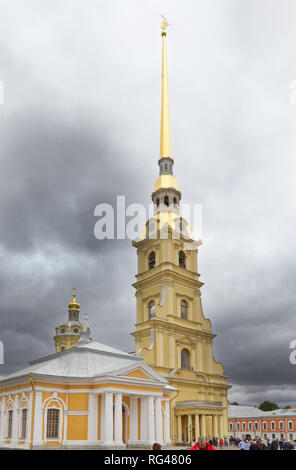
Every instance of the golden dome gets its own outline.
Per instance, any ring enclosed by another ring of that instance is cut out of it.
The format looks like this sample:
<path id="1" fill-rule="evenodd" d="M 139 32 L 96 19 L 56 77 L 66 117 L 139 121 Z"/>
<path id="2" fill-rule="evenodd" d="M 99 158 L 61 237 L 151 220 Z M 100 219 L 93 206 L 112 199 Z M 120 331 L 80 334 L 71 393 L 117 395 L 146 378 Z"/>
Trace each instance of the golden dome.
<path id="1" fill-rule="evenodd" d="M 76 300 L 76 290 L 77 289 L 73 288 L 73 299 L 68 305 L 69 310 L 78 310 L 80 309 L 80 305 Z"/>
<path id="2" fill-rule="evenodd" d="M 159 176 L 156 181 L 153 192 L 157 191 L 159 189 L 167 189 L 172 188 L 178 191 L 179 191 L 178 183 L 175 177 L 169 174 L 164 174 L 160 176 Z"/>

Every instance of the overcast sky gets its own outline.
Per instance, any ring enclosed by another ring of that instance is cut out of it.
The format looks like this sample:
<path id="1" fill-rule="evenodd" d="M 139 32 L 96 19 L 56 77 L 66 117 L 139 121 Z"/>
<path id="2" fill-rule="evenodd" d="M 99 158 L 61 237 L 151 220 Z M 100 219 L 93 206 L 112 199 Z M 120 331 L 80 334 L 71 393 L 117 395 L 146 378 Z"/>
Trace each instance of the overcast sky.
<path id="1" fill-rule="evenodd" d="M 128 203 L 148 203 L 158 172 L 161 54 L 160 13 L 165 14 L 171 24 L 167 38 L 172 140 L 176 176 L 185 202 L 203 204 L 203 244 L 199 250 L 199 270 L 203 283 L 202 298 L 205 317 L 210 318 L 217 337 L 214 341 L 214 357 L 223 363 L 232 388 L 228 397 L 241 403 L 258 403 L 267 399 L 283 404 L 296 404 L 296 367 L 289 363 L 289 342 L 296 338 L 295 237 L 296 106 L 290 103 L 290 83 L 296 79 L 296 5 L 294 0 L 186 0 L 148 0 L 53 0 L 41 1 L 0 0 L 0 79 L 4 87 L 4 103 L 0 105 L 0 338 L 4 343 L 6 364 L 0 367 L 0 375 L 22 367 L 29 361 L 53 352 L 55 327 L 67 318 L 67 304 L 71 298 L 72 287 L 77 287 L 81 313 L 88 312 L 93 338 L 126 351 L 132 351 L 136 306 L 133 284 L 137 265 L 136 252 L 129 241 L 97 241 L 94 236 L 94 207 L 100 203 L 115 203 L 117 195 L 125 195 Z"/>

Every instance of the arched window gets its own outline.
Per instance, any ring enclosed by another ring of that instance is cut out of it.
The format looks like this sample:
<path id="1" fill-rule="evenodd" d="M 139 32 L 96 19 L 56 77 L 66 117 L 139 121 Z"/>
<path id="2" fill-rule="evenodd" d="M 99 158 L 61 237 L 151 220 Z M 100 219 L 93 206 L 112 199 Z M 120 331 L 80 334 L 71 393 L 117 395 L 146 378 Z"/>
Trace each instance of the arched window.
<path id="1" fill-rule="evenodd" d="M 27 436 L 27 411 L 28 411 L 25 407 L 23 410 L 22 408 L 21 423 L 21 436 L 20 436 L 22 440 L 25 440 Z"/>
<path id="2" fill-rule="evenodd" d="M 158 197 L 156 200 L 156 204 L 158 208 L 160 202 Z"/>
<path id="3" fill-rule="evenodd" d="M 164 196 L 164 204 L 167 206 L 169 206 L 169 197 L 168 196 Z"/>
<path id="4" fill-rule="evenodd" d="M 183 319 L 187 319 L 187 314 L 188 306 L 186 301 L 185 300 L 181 300 L 181 318 Z"/>
<path id="5" fill-rule="evenodd" d="M 189 369 L 190 366 L 189 361 L 189 351 L 187 349 L 183 349 L 181 352 L 181 368 L 184 369 Z"/>
<path id="6" fill-rule="evenodd" d="M 65 347 L 63 346 L 61 346 L 61 352 L 65 351 Z"/>
<path id="7" fill-rule="evenodd" d="M 177 205 L 177 198 L 175 197 L 174 196 L 173 201 L 174 205 Z"/>
<path id="8" fill-rule="evenodd" d="M 156 261 L 155 253 L 153 250 L 149 255 L 149 269 L 153 269 L 155 266 L 155 261 L 156 263 L 155 259 Z"/>
<path id="9" fill-rule="evenodd" d="M 13 410 L 8 410 L 8 422 L 7 439 L 9 439 L 9 441 L 12 437 L 12 431 L 13 415 Z"/>
<path id="10" fill-rule="evenodd" d="M 185 253 L 182 251 L 180 251 L 179 254 L 179 267 L 184 268 L 182 269 L 186 269 L 186 260 Z"/>
<path id="11" fill-rule="evenodd" d="M 51 408 L 47 410 L 47 431 L 46 436 L 47 434 L 47 439 L 50 439 L 59 438 L 59 410 L 57 409 L 51 409 Z"/>
<path id="12" fill-rule="evenodd" d="M 263 431 L 267 431 L 267 422 L 263 422 Z"/>
<path id="13" fill-rule="evenodd" d="M 242 424 L 242 431 L 246 431 L 246 424 L 244 421 Z"/>
<path id="14" fill-rule="evenodd" d="M 154 305 L 155 307 L 155 303 L 152 299 L 152 301 L 150 301 L 148 306 L 149 314 L 149 319 L 153 318 L 155 315 L 153 309 Z"/>

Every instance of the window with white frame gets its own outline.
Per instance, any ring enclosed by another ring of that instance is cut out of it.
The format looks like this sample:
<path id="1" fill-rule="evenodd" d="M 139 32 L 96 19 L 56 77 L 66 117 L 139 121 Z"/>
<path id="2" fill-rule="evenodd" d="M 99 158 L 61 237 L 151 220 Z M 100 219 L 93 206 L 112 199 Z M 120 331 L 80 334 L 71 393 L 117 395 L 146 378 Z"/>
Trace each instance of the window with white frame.
<path id="1" fill-rule="evenodd" d="M 267 422 L 263 422 L 263 431 L 267 431 Z"/>
<path id="2" fill-rule="evenodd" d="M 47 431 L 46 433 L 47 439 L 58 439 L 59 437 L 59 410 L 57 409 L 51 408 L 47 410 Z"/>
<path id="3" fill-rule="evenodd" d="M 284 430 L 284 422 L 282 421 L 279 422 L 279 427 L 280 431 Z"/>
<path id="4" fill-rule="evenodd" d="M 273 422 L 275 421 L 271 422 L 271 430 L 274 431 L 275 429 L 275 422 Z"/>
<path id="5" fill-rule="evenodd" d="M 244 421 L 242 424 L 242 431 L 246 431 L 246 424 Z"/>
<path id="6" fill-rule="evenodd" d="M 293 429 L 293 423 L 294 422 L 290 421 L 288 423 L 288 428 L 291 432 Z"/>
<path id="7" fill-rule="evenodd" d="M 255 422 L 254 425 L 254 430 L 257 431 L 258 431 L 259 427 L 258 422 Z"/>
<path id="8" fill-rule="evenodd" d="M 233 429 L 233 424 L 231 421 L 229 424 L 229 430 L 232 431 Z"/>
<path id="9" fill-rule="evenodd" d="M 252 431 L 252 422 L 249 422 L 248 425 L 248 430 L 251 431 Z"/>
<path id="10" fill-rule="evenodd" d="M 239 421 L 236 425 L 237 431 L 240 431 L 240 424 Z"/>
<path id="11" fill-rule="evenodd" d="M 23 409 L 22 410 L 22 415 L 21 432 L 21 439 L 25 440 L 27 436 L 27 409 L 25 408 Z"/>

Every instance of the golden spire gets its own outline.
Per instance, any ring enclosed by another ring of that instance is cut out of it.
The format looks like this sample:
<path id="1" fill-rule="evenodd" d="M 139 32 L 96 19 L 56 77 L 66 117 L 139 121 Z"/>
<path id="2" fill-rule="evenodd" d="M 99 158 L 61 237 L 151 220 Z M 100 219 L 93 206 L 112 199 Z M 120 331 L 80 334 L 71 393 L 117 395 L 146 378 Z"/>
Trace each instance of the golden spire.
<path id="1" fill-rule="evenodd" d="M 76 297 L 77 289 L 75 288 L 73 288 L 73 300 L 68 304 L 69 310 L 79 310 L 80 306 L 80 304 L 76 301 Z"/>
<path id="2" fill-rule="evenodd" d="M 163 20 L 161 24 L 162 46 L 162 87 L 161 110 L 161 121 L 160 144 L 160 159 L 166 157 L 172 158 L 171 141 L 170 119 L 169 104 L 168 81 L 167 65 L 166 46 L 166 28 L 170 26 L 165 18 L 161 15 Z"/>

